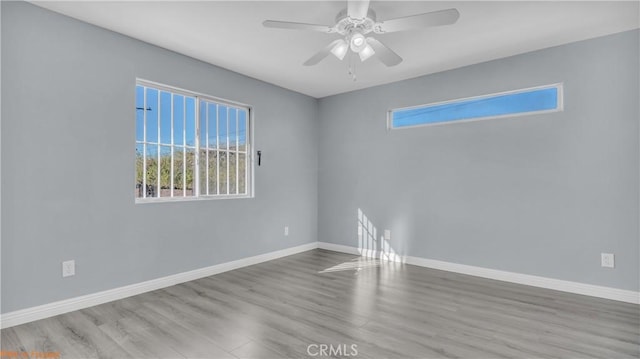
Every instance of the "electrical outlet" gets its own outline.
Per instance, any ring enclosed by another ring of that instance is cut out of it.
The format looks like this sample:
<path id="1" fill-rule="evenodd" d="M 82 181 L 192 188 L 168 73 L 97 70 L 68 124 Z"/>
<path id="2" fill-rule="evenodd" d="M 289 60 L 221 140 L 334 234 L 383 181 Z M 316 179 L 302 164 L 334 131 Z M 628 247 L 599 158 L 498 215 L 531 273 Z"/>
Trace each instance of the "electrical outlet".
<path id="1" fill-rule="evenodd" d="M 287 236 L 289 235 L 289 228 L 290 227 L 286 226 L 284 228 L 284 235 Z"/>
<path id="2" fill-rule="evenodd" d="M 391 239 L 391 231 L 387 229 L 385 230 L 384 231 L 384 239 L 388 241 Z"/>
<path id="3" fill-rule="evenodd" d="M 608 253 L 601 253 L 601 266 L 603 267 L 610 268 L 614 268 L 615 266 L 615 261 L 614 254 Z"/>
<path id="4" fill-rule="evenodd" d="M 70 261 L 66 261 L 62 262 L 62 276 L 65 277 L 74 276 L 75 274 L 75 261 L 73 260 L 68 260 Z"/>

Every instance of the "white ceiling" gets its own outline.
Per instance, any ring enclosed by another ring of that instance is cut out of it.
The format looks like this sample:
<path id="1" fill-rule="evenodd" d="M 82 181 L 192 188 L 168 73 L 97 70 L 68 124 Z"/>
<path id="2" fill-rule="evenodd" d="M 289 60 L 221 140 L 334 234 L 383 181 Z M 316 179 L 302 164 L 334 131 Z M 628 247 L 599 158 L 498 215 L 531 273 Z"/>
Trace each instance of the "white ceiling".
<path id="1" fill-rule="evenodd" d="M 317 98 L 414 77 L 567 43 L 624 31 L 640 27 L 638 0 L 622 2 L 606 1 L 601 2 L 587 1 L 500 1 L 496 2 L 474 1 L 372 1 L 371 6 L 377 13 L 378 21 L 455 7 L 460 11 L 460 19 L 453 25 L 376 36 L 405 59 L 400 65 L 388 68 L 374 58 L 357 65 L 357 82 L 347 75 L 347 65 L 331 55 L 316 66 L 306 67 L 302 63 L 340 35 L 293 30 L 263 28 L 262 21 L 267 19 L 333 25 L 336 14 L 346 6 L 346 1 L 195 1 L 149 1 L 133 2 L 97 1 L 63 2 L 33 1 L 37 5 L 224 68 Z"/>

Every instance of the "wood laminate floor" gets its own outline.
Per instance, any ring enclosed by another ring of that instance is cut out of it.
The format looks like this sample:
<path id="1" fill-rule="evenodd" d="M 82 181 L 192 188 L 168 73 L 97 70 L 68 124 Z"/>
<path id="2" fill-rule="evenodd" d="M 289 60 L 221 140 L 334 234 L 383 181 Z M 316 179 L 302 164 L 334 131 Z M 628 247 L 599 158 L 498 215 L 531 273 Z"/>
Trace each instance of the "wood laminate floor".
<path id="1" fill-rule="evenodd" d="M 322 357 L 389 358 L 436 358 L 440 357 L 489 358 L 624 358 L 640 356 L 640 307 L 636 305 L 502 282 L 395 263 L 387 263 L 324 250 L 314 250 L 307 252 L 193 281 L 121 300 L 2 330 L 2 351 L 52 353 L 59 352 L 63 358 L 286 358 Z"/>

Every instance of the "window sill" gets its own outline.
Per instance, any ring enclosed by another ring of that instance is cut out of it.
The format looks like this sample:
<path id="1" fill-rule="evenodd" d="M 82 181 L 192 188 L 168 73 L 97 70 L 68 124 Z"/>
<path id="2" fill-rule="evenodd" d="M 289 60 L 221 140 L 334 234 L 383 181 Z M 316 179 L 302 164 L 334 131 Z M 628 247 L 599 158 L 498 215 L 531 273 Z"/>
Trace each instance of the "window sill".
<path id="1" fill-rule="evenodd" d="M 183 202 L 193 202 L 202 201 L 219 200 L 242 199 L 250 199 L 254 197 L 250 195 L 217 195 L 213 196 L 186 197 L 174 197 L 152 198 L 135 198 L 135 204 L 149 204 L 160 203 Z"/>

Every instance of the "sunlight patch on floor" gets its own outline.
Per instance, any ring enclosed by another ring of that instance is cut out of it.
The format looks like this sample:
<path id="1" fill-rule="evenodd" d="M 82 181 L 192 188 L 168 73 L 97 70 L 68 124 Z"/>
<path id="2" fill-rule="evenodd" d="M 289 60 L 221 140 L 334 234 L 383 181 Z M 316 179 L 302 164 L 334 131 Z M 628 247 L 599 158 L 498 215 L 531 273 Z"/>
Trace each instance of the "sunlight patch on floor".
<path id="1" fill-rule="evenodd" d="M 361 258 L 356 258 L 354 260 L 338 264 L 334 266 L 330 267 L 318 272 L 319 274 L 324 273 L 353 270 L 354 271 L 359 271 L 366 268 L 378 267 L 382 264 L 380 260 Z"/>

